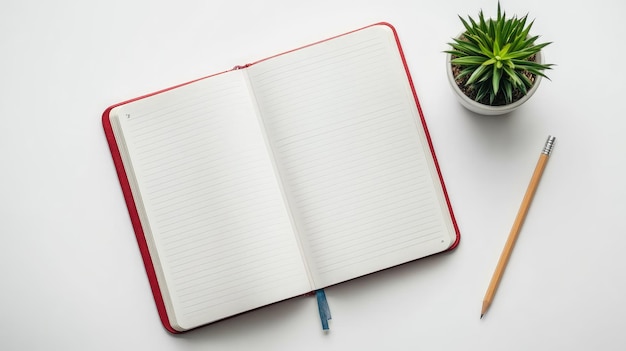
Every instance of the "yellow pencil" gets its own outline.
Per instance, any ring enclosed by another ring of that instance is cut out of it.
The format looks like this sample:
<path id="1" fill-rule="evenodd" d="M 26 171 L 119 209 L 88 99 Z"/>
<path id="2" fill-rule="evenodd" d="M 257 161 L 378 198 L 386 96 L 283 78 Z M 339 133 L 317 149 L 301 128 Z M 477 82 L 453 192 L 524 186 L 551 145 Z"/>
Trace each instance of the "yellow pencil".
<path id="1" fill-rule="evenodd" d="M 554 136 L 549 136 L 542 151 L 535 169 L 526 192 L 515 220 L 491 280 L 483 301 L 481 313 L 481 319 L 487 311 L 492 302 L 516 241 L 521 228 L 533 198 L 548 159 L 552 151 L 555 140 Z"/>

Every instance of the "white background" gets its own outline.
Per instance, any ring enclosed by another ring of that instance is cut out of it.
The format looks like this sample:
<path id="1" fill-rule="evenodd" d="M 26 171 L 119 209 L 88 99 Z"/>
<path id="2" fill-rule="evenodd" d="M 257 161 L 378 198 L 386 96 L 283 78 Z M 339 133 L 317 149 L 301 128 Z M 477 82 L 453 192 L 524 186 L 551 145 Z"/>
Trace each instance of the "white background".
<path id="1" fill-rule="evenodd" d="M 488 16 L 495 15 L 496 1 L 471 0 L 425 1 L 186 1 L 44 1 L 4 0 L 0 10 L 0 350 L 378 350 L 626 350 L 626 233 L 625 140 L 623 44 L 626 33 L 623 16 L 626 5 L 622 0 L 572 1 L 502 0 L 506 12 L 536 18 L 533 32 L 554 43 L 545 49 L 545 61 L 558 64 L 527 105 L 507 117 L 481 117 L 468 112 L 455 101 L 446 79 L 444 53 L 448 40 L 463 29 L 457 15 L 475 15 L 482 7 Z M 322 333 L 314 297 L 296 298 L 178 336 L 169 335 L 160 324 L 101 125 L 101 112 L 113 103 L 224 70 L 379 21 L 387 21 L 397 27 L 463 236 L 456 251 L 412 263 L 326 289 L 333 317 L 329 334 Z M 485 319 L 479 320 L 481 301 L 547 134 L 556 135 L 557 143 L 495 300 Z"/>

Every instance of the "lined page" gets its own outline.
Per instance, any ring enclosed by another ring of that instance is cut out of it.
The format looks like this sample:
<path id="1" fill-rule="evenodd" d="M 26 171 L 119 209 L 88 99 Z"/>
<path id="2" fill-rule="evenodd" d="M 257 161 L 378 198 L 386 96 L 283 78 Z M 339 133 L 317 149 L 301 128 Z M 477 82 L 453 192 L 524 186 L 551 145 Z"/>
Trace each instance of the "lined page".
<path id="1" fill-rule="evenodd" d="M 386 26 L 375 26 L 259 63 L 251 67 L 249 74 L 297 224 L 304 237 L 302 241 L 317 287 L 323 287 L 445 250 L 453 243 L 454 231 L 416 107 L 392 31 Z"/>
<path id="2" fill-rule="evenodd" d="M 138 202 L 142 223 L 172 323 L 183 330 L 307 292 L 311 289 L 292 227 L 259 124 L 257 113 L 248 94 L 248 87 L 242 72 L 235 71 L 208 78 L 192 84 L 118 107 L 112 112 L 118 116 L 120 139 L 122 135 L 128 155 L 125 160 L 126 170 L 132 169 L 126 163 L 132 163 L 133 194 Z"/>

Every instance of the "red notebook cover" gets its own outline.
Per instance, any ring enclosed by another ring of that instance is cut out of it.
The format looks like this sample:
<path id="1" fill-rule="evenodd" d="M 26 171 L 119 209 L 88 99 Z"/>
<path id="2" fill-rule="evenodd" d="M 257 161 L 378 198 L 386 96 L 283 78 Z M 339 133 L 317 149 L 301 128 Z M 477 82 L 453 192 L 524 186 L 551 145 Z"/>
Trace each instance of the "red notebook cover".
<path id="1" fill-rule="evenodd" d="M 148 94 L 112 105 L 103 112 L 102 121 L 105 135 L 108 142 L 121 187 L 144 264 L 160 319 L 164 327 L 171 333 L 181 333 L 172 327 L 169 321 L 157 279 L 153 263 L 150 256 L 146 240 L 131 190 L 126 171 L 124 167 L 118 146 L 114 136 L 110 119 L 110 111 L 116 107 L 189 84 L 194 82 L 228 72 L 224 71 Z M 380 22 L 323 40 L 244 65 L 237 65 L 231 70 L 244 69 L 255 64 L 311 46 L 371 27 L 381 25 L 389 27 L 393 32 L 411 89 L 420 118 L 443 190 L 448 209 L 450 213 L 457 238 L 447 251 L 454 250 L 460 241 L 460 233 L 449 198 L 431 139 L 418 98 L 399 39 L 397 32 L 391 24 L 384 22 Z"/>

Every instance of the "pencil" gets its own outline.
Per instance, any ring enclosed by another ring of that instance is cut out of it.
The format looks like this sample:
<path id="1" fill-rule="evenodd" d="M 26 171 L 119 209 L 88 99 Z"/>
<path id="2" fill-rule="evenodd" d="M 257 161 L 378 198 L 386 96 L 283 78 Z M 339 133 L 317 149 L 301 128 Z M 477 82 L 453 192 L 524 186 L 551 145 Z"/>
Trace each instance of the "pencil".
<path id="1" fill-rule="evenodd" d="M 554 145 L 555 137 L 549 136 L 542 151 L 532 176 L 526 192 L 504 247 L 484 298 L 481 313 L 481 320 L 489 308 L 492 302 L 498 287 L 516 241 L 542 175 L 546 164 Z"/>

